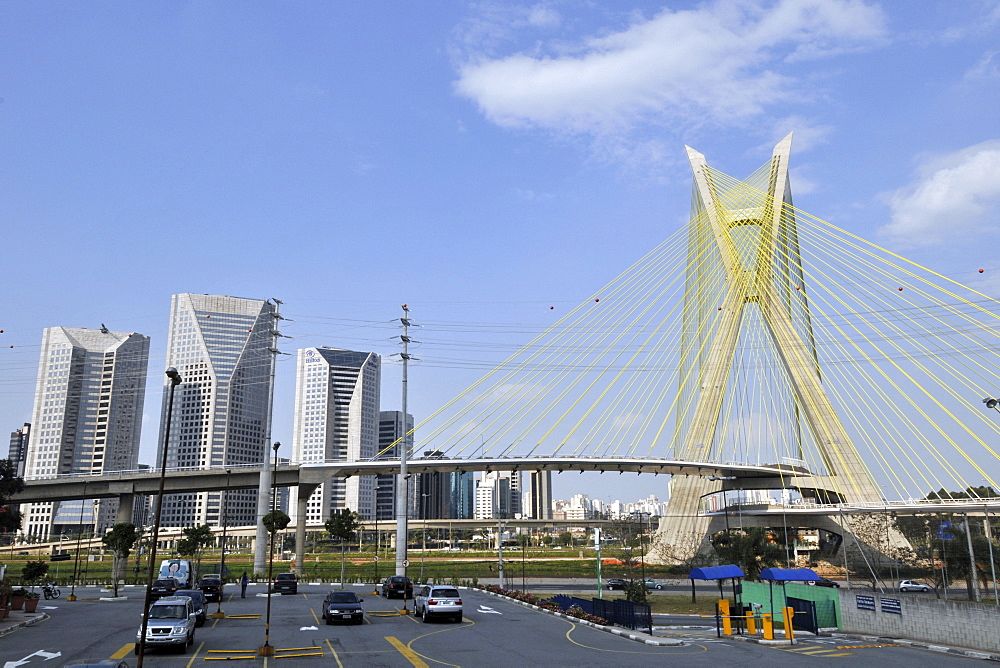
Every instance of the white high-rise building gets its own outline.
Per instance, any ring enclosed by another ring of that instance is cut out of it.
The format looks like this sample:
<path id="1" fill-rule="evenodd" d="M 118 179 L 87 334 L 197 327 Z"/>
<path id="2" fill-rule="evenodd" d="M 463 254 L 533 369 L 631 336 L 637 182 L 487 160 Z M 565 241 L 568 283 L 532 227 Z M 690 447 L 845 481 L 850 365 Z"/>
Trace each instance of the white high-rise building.
<path id="1" fill-rule="evenodd" d="M 521 513 L 521 471 L 497 471 L 483 473 L 476 488 L 475 508 L 474 513 L 476 519 L 514 518 L 517 514 Z"/>
<path id="2" fill-rule="evenodd" d="M 142 334 L 112 331 L 102 325 L 99 329 L 56 327 L 44 329 L 32 421 L 25 463 L 25 475 L 29 477 L 106 472 L 137 468 L 150 339 Z M 27 534 L 44 538 L 64 532 L 75 534 L 83 527 L 92 528 L 99 532 L 113 525 L 117 518 L 118 499 L 26 504 L 22 528 Z"/>
<path id="3" fill-rule="evenodd" d="M 172 296 L 167 367 L 176 367 L 183 381 L 176 387 L 167 454 L 167 467 L 206 468 L 265 463 L 269 461 L 271 450 L 269 443 L 274 371 L 274 344 L 279 317 L 276 304 L 263 300 L 185 293 Z M 165 495 L 161 523 L 165 526 L 220 525 L 222 520 L 220 502 L 226 496 L 226 520 L 229 525 L 256 524 L 257 490 L 230 490 L 226 491 Z M 160 437 L 162 445 L 170 392 L 168 381 L 165 377 Z"/>
<path id="4" fill-rule="evenodd" d="M 371 459 L 377 452 L 380 413 L 380 393 L 381 359 L 374 353 L 319 347 L 299 349 L 298 354 L 292 453 L 292 461 L 300 463 L 330 461 L 361 461 Z M 306 522 L 323 523 L 329 518 L 332 511 L 346 508 L 358 512 L 364 519 L 375 519 L 375 476 L 353 476 L 349 478 L 333 478 L 317 487 L 307 501 Z M 289 508 L 293 521 L 297 520 L 298 487 L 290 491 Z"/>

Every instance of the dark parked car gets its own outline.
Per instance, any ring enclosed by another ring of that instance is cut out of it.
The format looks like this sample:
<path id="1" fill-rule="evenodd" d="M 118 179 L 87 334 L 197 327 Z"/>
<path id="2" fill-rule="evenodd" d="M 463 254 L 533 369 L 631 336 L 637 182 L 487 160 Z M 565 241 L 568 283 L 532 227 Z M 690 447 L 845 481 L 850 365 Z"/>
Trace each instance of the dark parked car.
<path id="1" fill-rule="evenodd" d="M 196 587 L 204 593 L 206 601 L 221 601 L 223 593 L 223 583 L 221 577 L 217 576 L 209 575 L 204 577 L 197 583 Z"/>
<path id="2" fill-rule="evenodd" d="M 364 611 L 361 605 L 363 599 L 358 597 L 354 592 L 339 590 L 329 592 L 323 603 L 322 616 L 328 625 L 338 620 L 343 621 L 352 621 L 357 624 L 362 624 L 364 620 Z"/>
<path id="3" fill-rule="evenodd" d="M 162 578 L 154 581 L 151 587 L 151 596 L 154 601 L 161 597 L 173 596 L 180 587 L 178 581 L 173 578 Z"/>
<path id="4" fill-rule="evenodd" d="M 297 594 L 297 585 L 298 579 L 295 573 L 282 573 L 275 576 L 272 587 L 272 592 L 284 594 Z"/>
<path id="5" fill-rule="evenodd" d="M 616 590 L 620 590 L 624 591 L 629 583 L 626 580 L 617 578 L 612 578 L 605 581 L 604 584 L 605 588 L 610 591 Z"/>
<path id="6" fill-rule="evenodd" d="M 399 597 L 404 599 L 413 598 L 413 583 L 407 576 L 390 576 L 383 581 L 382 586 L 382 593 L 384 597 L 389 598 Z"/>
<path id="7" fill-rule="evenodd" d="M 839 583 L 824 577 L 820 577 L 820 579 L 816 581 L 810 581 L 808 584 L 816 586 L 830 587 L 834 588 L 838 588 L 840 587 Z"/>
<path id="8" fill-rule="evenodd" d="M 192 599 L 192 606 L 196 615 L 196 626 L 201 626 L 205 623 L 207 616 L 205 608 L 206 604 L 206 598 L 201 590 L 190 590 L 178 589 L 173 596 L 183 596 Z"/>

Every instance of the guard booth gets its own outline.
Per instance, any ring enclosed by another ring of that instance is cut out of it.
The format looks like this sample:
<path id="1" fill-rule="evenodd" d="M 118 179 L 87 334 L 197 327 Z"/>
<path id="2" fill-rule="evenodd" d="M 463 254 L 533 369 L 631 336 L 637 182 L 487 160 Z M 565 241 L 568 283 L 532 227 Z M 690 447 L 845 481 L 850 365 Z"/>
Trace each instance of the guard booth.
<path id="1" fill-rule="evenodd" d="M 692 585 L 692 600 L 695 601 L 695 580 L 712 580 L 717 581 L 719 588 L 719 601 L 716 606 L 717 635 L 733 635 L 733 629 L 732 620 L 736 620 L 735 628 L 737 635 L 743 635 L 742 598 L 742 584 L 741 579 L 746 575 L 738 565 L 720 565 L 722 566 L 695 568 L 688 575 Z M 729 603 L 725 598 L 723 586 L 726 579 L 731 580 L 733 597 L 733 608 L 730 608 Z"/>

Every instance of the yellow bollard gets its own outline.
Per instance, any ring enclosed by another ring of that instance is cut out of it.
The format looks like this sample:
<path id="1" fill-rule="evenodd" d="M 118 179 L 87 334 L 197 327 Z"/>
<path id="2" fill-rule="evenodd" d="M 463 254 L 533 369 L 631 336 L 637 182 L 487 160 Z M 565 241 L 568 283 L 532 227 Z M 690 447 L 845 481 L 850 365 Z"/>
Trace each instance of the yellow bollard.
<path id="1" fill-rule="evenodd" d="M 785 634 L 787 639 L 794 640 L 794 633 L 792 620 L 794 616 L 794 610 L 790 607 L 783 608 Z"/>
<path id="2" fill-rule="evenodd" d="M 722 634 L 730 636 L 733 635 L 732 630 L 732 623 L 730 617 L 730 611 L 729 602 L 726 600 L 720 599 L 717 604 L 720 617 L 722 621 Z"/>
<path id="3" fill-rule="evenodd" d="M 762 618 L 763 636 L 765 640 L 774 640 L 773 621 L 773 617 L 771 613 L 763 613 Z"/>
<path id="4" fill-rule="evenodd" d="M 752 612 L 747 612 L 746 614 L 747 630 L 748 634 L 753 635 L 757 634 L 755 614 Z"/>

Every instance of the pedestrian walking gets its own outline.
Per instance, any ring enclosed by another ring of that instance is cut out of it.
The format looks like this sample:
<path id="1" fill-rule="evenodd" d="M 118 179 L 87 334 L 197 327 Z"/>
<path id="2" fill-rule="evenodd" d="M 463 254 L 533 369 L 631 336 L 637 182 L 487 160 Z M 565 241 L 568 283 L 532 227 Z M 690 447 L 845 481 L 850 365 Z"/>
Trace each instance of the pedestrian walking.
<path id="1" fill-rule="evenodd" d="M 241 598 L 245 598 L 246 590 L 249 583 L 249 579 L 247 574 L 244 570 L 240 580 L 241 590 Z"/>

